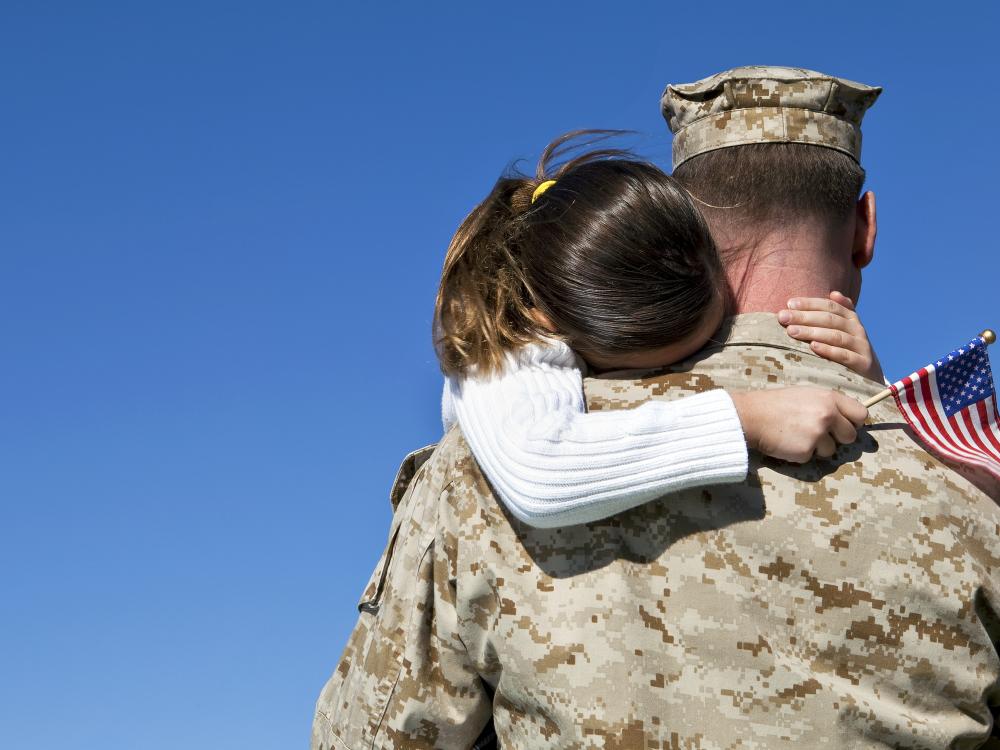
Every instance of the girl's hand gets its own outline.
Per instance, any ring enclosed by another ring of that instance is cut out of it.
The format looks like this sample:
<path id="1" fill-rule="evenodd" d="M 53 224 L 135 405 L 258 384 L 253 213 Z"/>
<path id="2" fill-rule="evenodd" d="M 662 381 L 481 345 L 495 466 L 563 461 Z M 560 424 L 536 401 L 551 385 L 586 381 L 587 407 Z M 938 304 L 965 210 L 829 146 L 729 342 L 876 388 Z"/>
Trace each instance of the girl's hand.
<path id="1" fill-rule="evenodd" d="M 831 457 L 839 444 L 847 444 L 856 441 L 857 431 L 868 417 L 868 410 L 858 401 L 835 391 L 811 387 L 789 387 L 731 394 L 743 427 L 748 446 L 764 454 L 788 461 L 802 463 L 811 460 L 814 456 Z"/>
<path id="2" fill-rule="evenodd" d="M 794 298 L 789 300 L 787 309 L 779 311 L 777 318 L 791 338 L 808 342 L 815 353 L 827 359 L 841 364 L 867 378 L 882 383 L 884 379 L 881 367 L 868 339 L 866 332 L 854 308 L 852 300 L 839 292 L 833 291 L 828 298 Z"/>

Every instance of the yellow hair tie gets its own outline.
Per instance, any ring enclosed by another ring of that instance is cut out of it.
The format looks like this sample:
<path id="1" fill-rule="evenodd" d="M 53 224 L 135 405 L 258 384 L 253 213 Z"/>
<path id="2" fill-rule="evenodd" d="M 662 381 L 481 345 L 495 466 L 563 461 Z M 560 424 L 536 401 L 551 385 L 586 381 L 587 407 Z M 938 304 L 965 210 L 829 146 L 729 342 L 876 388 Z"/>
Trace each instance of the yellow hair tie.
<path id="1" fill-rule="evenodd" d="M 556 180 L 547 180 L 538 185 L 534 191 L 532 195 L 531 202 L 532 204 L 546 191 L 556 183 Z"/>

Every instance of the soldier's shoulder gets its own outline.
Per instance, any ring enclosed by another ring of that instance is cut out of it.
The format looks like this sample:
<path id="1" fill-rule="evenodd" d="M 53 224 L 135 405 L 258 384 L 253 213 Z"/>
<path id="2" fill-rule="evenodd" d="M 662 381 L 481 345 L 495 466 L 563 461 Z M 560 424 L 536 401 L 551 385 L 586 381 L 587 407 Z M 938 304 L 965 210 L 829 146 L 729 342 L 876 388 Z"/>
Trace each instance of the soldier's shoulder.
<path id="1" fill-rule="evenodd" d="M 422 481 L 437 491 L 443 491 L 452 486 L 475 480 L 479 474 L 478 467 L 460 429 L 455 425 L 442 438 L 439 442 L 420 459 L 419 473 L 423 475 Z"/>
<path id="2" fill-rule="evenodd" d="M 1000 487 L 991 477 L 970 467 L 946 460 L 928 451 L 917 439 L 892 400 L 888 399 L 870 409 L 870 423 L 864 432 L 876 442 L 877 450 L 863 458 L 871 464 L 871 476 L 877 479 L 895 478 L 894 485 L 898 491 L 919 500 L 930 500 L 946 504 L 950 511 L 959 511 L 964 506 L 977 509 L 991 518 L 1000 519 Z"/>
<path id="3" fill-rule="evenodd" d="M 447 432 L 439 443 L 413 452 L 404 459 L 391 492 L 394 513 L 398 514 L 415 513 L 419 505 L 421 515 L 431 512 L 453 516 L 464 517 L 502 514 L 492 492 L 459 428 L 455 426 Z"/>
<path id="4" fill-rule="evenodd" d="M 994 518 L 1000 496 L 998 483 L 969 468 L 947 462 L 928 452 L 918 441 L 893 400 L 887 398 L 870 410 L 870 420 L 856 444 L 840 448 L 834 462 L 817 462 L 797 469 L 765 458 L 763 463 L 786 477 L 774 481 L 779 486 L 808 482 L 814 491 L 837 492 L 846 484 L 852 492 L 874 493 L 881 501 L 909 499 L 905 506 L 911 510 L 922 502 L 930 513 L 958 503 Z M 631 408 L 651 399 L 671 399 L 716 388 L 739 390 L 796 384 L 831 388 L 863 401 L 879 392 L 883 385 L 865 379 L 843 367 L 792 348 L 778 346 L 772 316 L 743 315 L 729 339 L 746 339 L 746 344 L 731 340 L 724 349 L 708 350 L 683 363 L 659 371 L 624 373 L 617 378 L 588 378 L 584 384 L 590 410 Z"/>

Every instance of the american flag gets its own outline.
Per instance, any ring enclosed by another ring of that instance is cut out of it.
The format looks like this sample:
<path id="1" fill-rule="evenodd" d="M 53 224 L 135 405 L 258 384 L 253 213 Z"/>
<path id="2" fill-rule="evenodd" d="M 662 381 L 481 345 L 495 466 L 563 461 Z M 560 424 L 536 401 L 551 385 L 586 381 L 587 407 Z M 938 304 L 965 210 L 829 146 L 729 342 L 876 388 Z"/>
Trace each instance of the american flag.
<path id="1" fill-rule="evenodd" d="M 985 338 L 980 336 L 968 344 L 890 386 L 900 410 L 911 427 L 928 447 L 948 459 L 982 468 L 1000 479 L 1000 420 Z"/>

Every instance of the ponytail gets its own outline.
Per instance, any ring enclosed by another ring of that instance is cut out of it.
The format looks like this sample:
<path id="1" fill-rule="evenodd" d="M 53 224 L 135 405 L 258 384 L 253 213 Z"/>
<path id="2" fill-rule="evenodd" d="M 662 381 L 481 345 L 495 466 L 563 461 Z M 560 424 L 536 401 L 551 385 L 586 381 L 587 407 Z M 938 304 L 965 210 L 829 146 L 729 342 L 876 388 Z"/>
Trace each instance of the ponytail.
<path id="1" fill-rule="evenodd" d="M 505 353 L 538 339 L 543 332 L 531 316 L 531 297 L 518 251 L 519 218 L 530 208 L 535 182 L 523 177 L 504 177 L 498 181 L 488 196 L 470 213 L 457 230 L 447 250 L 435 308 L 435 343 L 442 369 L 448 376 L 466 376 L 472 369 L 478 374 L 487 374 L 501 370 Z"/>

